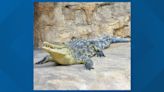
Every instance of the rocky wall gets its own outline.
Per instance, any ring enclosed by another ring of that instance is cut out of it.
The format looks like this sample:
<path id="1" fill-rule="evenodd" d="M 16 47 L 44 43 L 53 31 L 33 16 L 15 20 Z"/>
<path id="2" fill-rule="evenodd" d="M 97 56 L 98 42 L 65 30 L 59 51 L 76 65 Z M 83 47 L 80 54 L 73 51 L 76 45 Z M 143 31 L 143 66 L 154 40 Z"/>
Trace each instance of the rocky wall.
<path id="1" fill-rule="evenodd" d="M 35 48 L 40 47 L 43 41 L 54 42 L 62 42 L 69 41 L 72 37 L 83 38 L 85 39 L 98 37 L 102 35 L 107 35 L 123 37 L 130 37 L 131 31 L 130 23 L 131 19 L 130 10 L 130 3 L 126 2 L 96 2 L 88 3 L 80 2 L 82 3 L 68 2 L 57 3 L 49 2 L 35 2 L 34 5 L 34 44 Z"/>

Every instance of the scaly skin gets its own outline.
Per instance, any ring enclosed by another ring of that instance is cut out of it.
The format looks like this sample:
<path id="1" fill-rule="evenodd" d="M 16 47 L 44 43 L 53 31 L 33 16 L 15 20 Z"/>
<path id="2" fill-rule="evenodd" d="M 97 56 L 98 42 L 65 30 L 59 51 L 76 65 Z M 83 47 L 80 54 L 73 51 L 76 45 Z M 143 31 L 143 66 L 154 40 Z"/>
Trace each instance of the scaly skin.
<path id="1" fill-rule="evenodd" d="M 94 69 L 93 66 L 93 62 L 90 58 L 96 55 L 98 57 L 105 57 L 105 56 L 102 50 L 109 47 L 111 43 L 122 42 L 129 42 L 129 39 L 125 38 L 118 38 L 107 36 L 105 36 L 100 38 L 94 39 L 85 40 L 83 39 L 72 39 L 71 41 L 61 44 L 57 43 L 53 44 L 52 43 L 44 42 L 43 45 L 42 49 L 48 52 L 50 55 L 43 58 L 44 59 L 40 61 L 35 64 L 41 64 L 46 63 L 50 61 L 52 61 L 58 64 L 63 65 L 81 64 L 85 64 L 86 69 L 91 70 L 89 69 Z"/>

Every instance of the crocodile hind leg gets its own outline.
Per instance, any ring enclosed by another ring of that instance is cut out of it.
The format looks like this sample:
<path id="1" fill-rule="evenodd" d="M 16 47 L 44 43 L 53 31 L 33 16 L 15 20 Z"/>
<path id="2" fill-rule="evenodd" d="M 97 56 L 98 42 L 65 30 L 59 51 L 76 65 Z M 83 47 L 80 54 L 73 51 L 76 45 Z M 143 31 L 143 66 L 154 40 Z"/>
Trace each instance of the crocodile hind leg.
<path id="1" fill-rule="evenodd" d="M 81 57 L 83 62 L 84 62 L 85 66 L 86 69 L 89 70 L 94 69 L 93 65 L 93 61 L 88 57 L 87 56 L 83 56 Z"/>
<path id="2" fill-rule="evenodd" d="M 94 50 L 96 56 L 97 54 L 97 57 L 105 57 L 104 53 L 103 53 L 102 49 L 101 49 L 94 45 L 92 45 L 92 46 Z"/>
<path id="3" fill-rule="evenodd" d="M 99 52 L 99 50 L 97 51 L 96 52 L 97 57 L 105 57 L 104 53 L 102 53 L 104 52 L 100 50 Z"/>
<path id="4" fill-rule="evenodd" d="M 105 57 L 105 56 L 102 50 L 98 49 L 95 49 L 95 53 L 97 56 L 98 57 Z"/>
<path id="5" fill-rule="evenodd" d="M 51 61 L 52 60 L 50 56 L 48 55 L 46 56 L 41 60 L 35 63 L 36 64 L 43 64 Z"/>

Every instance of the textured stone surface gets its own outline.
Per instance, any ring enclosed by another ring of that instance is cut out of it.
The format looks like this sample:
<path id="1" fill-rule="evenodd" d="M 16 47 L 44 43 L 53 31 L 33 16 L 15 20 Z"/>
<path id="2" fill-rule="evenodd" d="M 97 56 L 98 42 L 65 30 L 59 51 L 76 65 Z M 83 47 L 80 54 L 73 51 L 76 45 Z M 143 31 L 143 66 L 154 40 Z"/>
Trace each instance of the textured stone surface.
<path id="1" fill-rule="evenodd" d="M 85 3 L 81 3 L 67 2 L 59 3 L 47 2 L 42 3 L 44 2 L 40 3 L 36 3 L 34 4 L 35 8 L 34 17 L 34 32 L 35 44 L 34 42 L 35 47 L 40 47 L 43 41 L 54 42 L 62 42 L 70 40 L 72 37 L 83 38 L 92 38 L 106 34 L 122 37 L 130 37 L 130 3 L 126 2 L 119 2 L 111 3 L 105 2 L 107 3 L 101 2 Z"/>
<path id="2" fill-rule="evenodd" d="M 80 64 L 79 65 L 61 66 L 57 66 L 52 62 L 42 65 L 34 65 L 34 89 L 37 90 L 129 90 L 131 86 L 130 81 L 131 81 L 130 68 L 131 63 L 130 60 L 130 43 L 119 43 L 115 44 L 112 44 L 110 48 L 104 50 L 106 57 L 93 57 L 92 59 L 94 62 L 94 67 L 95 69 L 90 71 L 85 69 L 84 65 Z M 36 62 L 40 60 L 48 53 L 43 52 L 45 51 L 36 50 L 34 52 L 34 62 Z"/>

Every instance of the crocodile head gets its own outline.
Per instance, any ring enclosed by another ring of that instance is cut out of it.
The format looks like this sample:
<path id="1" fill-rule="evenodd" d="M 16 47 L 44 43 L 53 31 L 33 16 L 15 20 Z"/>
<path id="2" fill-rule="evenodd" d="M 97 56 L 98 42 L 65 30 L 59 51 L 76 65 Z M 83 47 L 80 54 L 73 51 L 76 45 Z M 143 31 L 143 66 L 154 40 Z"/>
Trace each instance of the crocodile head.
<path id="1" fill-rule="evenodd" d="M 69 47 L 68 49 L 67 46 L 65 44 L 55 43 L 53 44 L 48 42 L 44 42 L 42 48 L 42 49 L 46 51 L 51 55 L 52 59 L 57 61 L 57 63 L 62 64 L 72 64 L 73 62 L 73 58 L 71 54 L 70 53 Z"/>
<path id="2" fill-rule="evenodd" d="M 68 54 L 68 48 L 63 44 L 57 43 L 53 44 L 48 42 L 44 42 L 42 48 L 44 50 L 51 54 L 53 53 L 57 55 L 59 54 L 60 55 L 64 55 Z"/>

